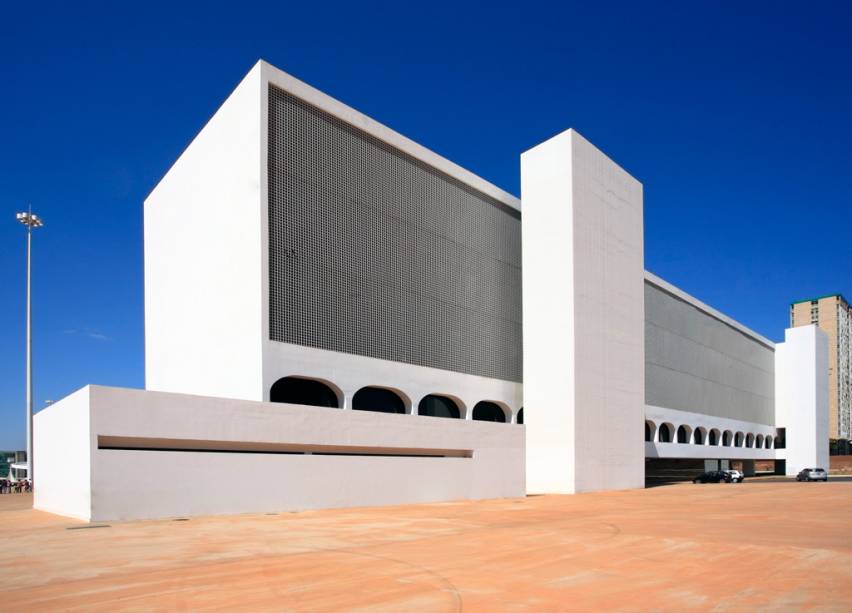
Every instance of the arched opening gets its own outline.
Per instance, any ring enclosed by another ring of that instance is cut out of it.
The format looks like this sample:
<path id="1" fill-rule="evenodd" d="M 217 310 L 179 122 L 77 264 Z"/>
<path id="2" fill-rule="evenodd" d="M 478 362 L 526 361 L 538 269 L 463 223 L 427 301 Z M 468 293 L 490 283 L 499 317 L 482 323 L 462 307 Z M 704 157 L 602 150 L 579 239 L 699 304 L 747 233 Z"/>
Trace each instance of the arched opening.
<path id="1" fill-rule="evenodd" d="M 734 446 L 737 447 L 742 447 L 743 445 L 744 436 L 742 432 L 737 432 L 735 436 L 734 442 Z"/>
<path id="2" fill-rule="evenodd" d="M 517 424 L 522 425 L 524 424 L 524 410 L 522 406 L 518 412 L 516 422 L 517 420 Z"/>
<path id="3" fill-rule="evenodd" d="M 660 425 L 659 432 L 659 442 L 668 443 L 672 442 L 674 432 L 674 428 L 672 424 L 668 423 L 664 423 Z"/>
<path id="4" fill-rule="evenodd" d="M 472 417 L 473 420 L 487 421 L 505 423 L 506 421 L 506 415 L 503 409 L 498 404 L 487 401 L 479 401 L 474 407 Z"/>
<path id="5" fill-rule="evenodd" d="M 313 379 L 289 376 L 280 379 L 273 384 L 270 390 L 270 401 L 275 402 L 324 407 L 339 408 L 339 400 L 338 395 L 329 385 L 322 381 Z"/>
<path id="6" fill-rule="evenodd" d="M 445 396 L 437 395 L 427 395 L 419 402 L 418 411 L 419 415 L 427 416 L 453 418 L 460 419 L 460 411 L 459 407 L 454 400 Z"/>
<path id="7" fill-rule="evenodd" d="M 764 435 L 760 434 L 758 434 L 755 439 L 755 447 L 761 449 L 759 448 L 763 448 L 764 439 Z"/>
<path id="8" fill-rule="evenodd" d="M 699 427 L 694 430 L 693 439 L 693 443 L 697 445 L 704 445 L 706 437 L 705 430 L 703 427 Z"/>
<path id="9" fill-rule="evenodd" d="M 767 435 L 765 439 L 765 448 L 768 449 L 772 449 L 773 442 L 773 438 L 771 435 Z"/>
<path id="10" fill-rule="evenodd" d="M 654 441 L 654 437 L 656 430 L 656 425 L 651 420 L 645 420 L 645 441 L 650 442 Z"/>
<path id="11" fill-rule="evenodd" d="M 748 433 L 746 437 L 745 442 L 745 446 L 748 448 L 752 448 L 754 445 L 754 436 L 752 433 Z"/>
<path id="12" fill-rule="evenodd" d="M 727 430 L 723 433 L 722 445 L 725 446 L 730 447 L 732 443 L 732 440 L 733 436 L 731 431 Z"/>
<path id="13" fill-rule="evenodd" d="M 677 428 L 677 442 L 682 444 L 689 443 L 689 434 L 690 434 L 689 430 L 686 426 L 682 425 Z"/>
<path id="14" fill-rule="evenodd" d="M 352 405 L 352 410 L 357 410 L 378 412 L 404 414 L 406 410 L 405 402 L 398 394 L 390 389 L 370 386 L 362 388 L 353 396 Z"/>
<path id="15" fill-rule="evenodd" d="M 708 435 L 708 444 L 714 446 L 719 446 L 720 433 L 718 429 L 712 428 Z"/>

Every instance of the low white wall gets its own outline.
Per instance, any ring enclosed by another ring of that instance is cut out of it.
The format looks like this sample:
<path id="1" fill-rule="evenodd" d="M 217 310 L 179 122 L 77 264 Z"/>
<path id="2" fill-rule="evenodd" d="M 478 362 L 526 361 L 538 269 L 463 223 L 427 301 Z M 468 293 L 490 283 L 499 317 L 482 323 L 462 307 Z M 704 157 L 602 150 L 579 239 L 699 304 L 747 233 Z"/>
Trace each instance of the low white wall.
<path id="1" fill-rule="evenodd" d="M 34 415 L 34 457 L 37 461 L 33 505 L 36 509 L 87 520 L 91 519 L 91 462 L 92 440 L 90 426 L 90 387 L 86 386 Z"/>
<path id="2" fill-rule="evenodd" d="M 524 467 L 524 427 L 508 424 L 343 410 L 91 386 L 91 435 L 156 440 L 214 441 L 224 443 L 327 445 L 368 448 L 404 448 L 410 451 L 434 449 L 472 451 L 472 457 L 410 457 L 322 455 L 94 449 L 92 472 L 92 520 L 114 520 L 191 515 L 281 511 L 321 508 L 523 496 L 525 492 Z M 61 508 L 52 511 L 67 515 Z"/>

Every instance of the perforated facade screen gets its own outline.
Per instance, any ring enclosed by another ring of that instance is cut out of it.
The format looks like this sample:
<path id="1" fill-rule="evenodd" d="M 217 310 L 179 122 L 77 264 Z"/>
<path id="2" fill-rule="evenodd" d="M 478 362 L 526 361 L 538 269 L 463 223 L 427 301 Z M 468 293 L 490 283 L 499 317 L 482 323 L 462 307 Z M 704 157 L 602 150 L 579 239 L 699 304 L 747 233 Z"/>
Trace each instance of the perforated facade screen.
<path id="1" fill-rule="evenodd" d="M 379 140 L 271 85 L 269 92 L 269 336 L 273 340 L 512 381 L 522 381 L 521 302 L 521 214 Z"/>
<path id="2" fill-rule="evenodd" d="M 774 350 L 646 280 L 645 285 L 645 373 L 646 404 L 769 425 L 775 424 L 774 403 Z"/>

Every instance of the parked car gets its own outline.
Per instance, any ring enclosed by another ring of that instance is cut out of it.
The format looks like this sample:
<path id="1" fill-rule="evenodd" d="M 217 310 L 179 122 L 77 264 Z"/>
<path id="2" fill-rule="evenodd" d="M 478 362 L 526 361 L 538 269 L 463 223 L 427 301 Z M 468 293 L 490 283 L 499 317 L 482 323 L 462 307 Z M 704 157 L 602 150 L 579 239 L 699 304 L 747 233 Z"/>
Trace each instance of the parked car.
<path id="1" fill-rule="evenodd" d="M 827 472 L 822 468 L 805 468 L 798 473 L 796 479 L 798 481 L 827 481 Z"/>
<path id="2" fill-rule="evenodd" d="M 699 475 L 693 479 L 693 483 L 712 483 L 731 482 L 731 477 L 727 472 L 723 471 L 708 471 Z"/>
<path id="3" fill-rule="evenodd" d="M 731 482 L 735 483 L 739 482 L 740 484 L 744 479 L 744 475 L 738 470 L 731 469 L 726 471 L 731 477 Z"/>

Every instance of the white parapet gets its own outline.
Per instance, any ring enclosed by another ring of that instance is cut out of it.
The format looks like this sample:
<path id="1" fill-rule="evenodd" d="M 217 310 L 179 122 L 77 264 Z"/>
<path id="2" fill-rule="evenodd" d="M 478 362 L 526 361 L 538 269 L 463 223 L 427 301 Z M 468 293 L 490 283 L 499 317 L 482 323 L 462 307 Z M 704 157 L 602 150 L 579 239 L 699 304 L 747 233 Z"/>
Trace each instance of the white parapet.
<path id="1" fill-rule="evenodd" d="M 524 496 L 524 427 L 512 424 L 338 409 L 93 386 L 89 386 L 39 412 L 35 418 L 35 454 L 41 459 L 34 508 L 92 521 L 298 510 Z"/>
<path id="2" fill-rule="evenodd" d="M 647 458 L 712 459 L 741 460 L 776 460 L 775 442 L 776 426 L 721 417 L 699 413 L 645 405 L 646 431 L 645 453 Z"/>
<path id="3" fill-rule="evenodd" d="M 522 183 L 524 405 L 527 440 L 527 489 L 529 493 L 560 493 L 644 487 L 644 321 L 643 204 L 642 185 L 572 129 L 567 130 L 521 155 Z"/>
<path id="4" fill-rule="evenodd" d="M 786 459 L 786 474 L 794 475 L 804 468 L 822 467 L 828 470 L 829 461 L 828 436 L 828 339 L 826 334 L 815 325 L 786 329 L 785 342 L 776 344 L 775 361 L 775 383 L 776 421 L 779 428 L 785 428 L 785 449 L 777 451 L 779 459 Z"/>

